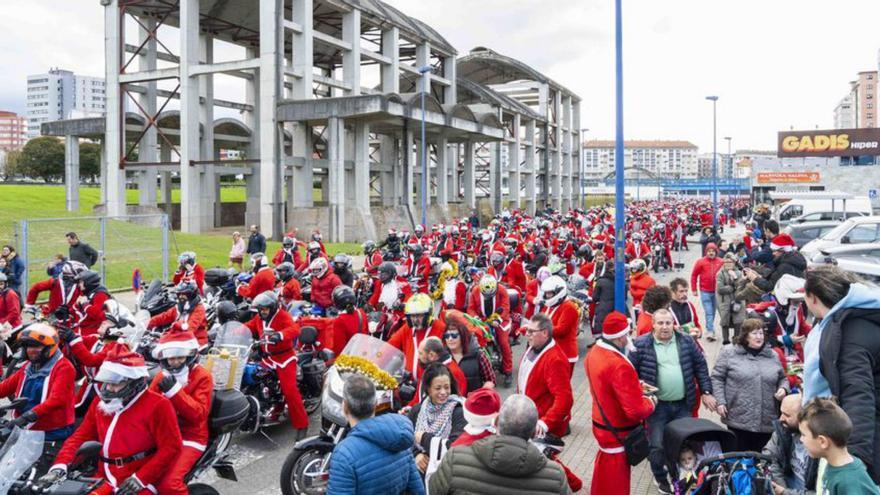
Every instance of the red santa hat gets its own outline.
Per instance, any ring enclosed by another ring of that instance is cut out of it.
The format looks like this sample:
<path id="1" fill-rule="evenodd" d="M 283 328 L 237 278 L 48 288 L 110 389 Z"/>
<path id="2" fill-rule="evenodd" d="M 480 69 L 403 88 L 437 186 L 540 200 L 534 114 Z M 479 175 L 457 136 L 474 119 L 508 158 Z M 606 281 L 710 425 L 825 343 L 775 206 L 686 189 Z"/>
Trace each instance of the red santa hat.
<path id="1" fill-rule="evenodd" d="M 603 323 L 602 333 L 602 337 L 606 339 L 616 339 L 625 336 L 629 333 L 630 329 L 629 321 L 625 315 L 617 311 L 613 311 L 605 319 Z"/>
<path id="2" fill-rule="evenodd" d="M 153 349 L 152 354 L 155 359 L 163 359 L 188 356 L 199 350 L 199 344 L 193 333 L 189 331 L 169 331 L 162 335 L 158 343 Z"/>
<path id="3" fill-rule="evenodd" d="M 782 250 L 784 252 L 789 252 L 795 249 L 796 245 L 793 239 L 789 234 L 781 233 L 773 238 L 771 241 L 771 250 L 774 251 Z"/>
<path id="4" fill-rule="evenodd" d="M 126 350 L 120 346 L 114 346 L 114 348 L 108 353 L 95 378 L 96 382 L 118 383 L 125 380 L 144 378 L 149 376 L 148 370 L 144 359 L 140 354 Z"/>
<path id="5" fill-rule="evenodd" d="M 463 409 L 464 416 L 469 426 L 478 427 L 490 427 L 500 412 L 501 404 L 502 403 L 500 395 L 494 389 L 480 388 L 468 394 Z"/>

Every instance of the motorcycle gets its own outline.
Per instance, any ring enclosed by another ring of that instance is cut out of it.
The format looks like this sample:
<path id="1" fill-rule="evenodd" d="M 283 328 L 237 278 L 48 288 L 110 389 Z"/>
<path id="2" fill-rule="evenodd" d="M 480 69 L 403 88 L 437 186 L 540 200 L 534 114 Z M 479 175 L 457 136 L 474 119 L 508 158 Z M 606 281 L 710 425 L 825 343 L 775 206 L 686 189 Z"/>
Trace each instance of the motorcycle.
<path id="1" fill-rule="evenodd" d="M 665 243 L 656 243 L 652 246 L 651 267 L 655 273 L 659 273 L 661 269 L 666 270 L 672 269 L 668 261 Z"/>
<path id="2" fill-rule="evenodd" d="M 320 434 L 297 442 L 281 468 L 280 482 L 283 495 L 322 494 L 326 493 L 329 475 L 329 464 L 334 448 L 347 434 L 350 428 L 343 412 L 342 403 L 343 388 L 346 378 L 355 371 L 355 367 L 371 369 L 377 383 L 376 394 L 376 414 L 398 411 L 413 398 L 415 390 L 409 382 L 410 378 L 404 369 L 405 359 L 401 351 L 374 337 L 357 333 L 349 342 L 327 374 L 322 393 L 322 428 Z"/>
<path id="3" fill-rule="evenodd" d="M 155 316 L 169 309 L 177 304 L 177 301 L 171 292 L 169 287 L 162 284 L 161 280 L 155 279 L 147 286 L 147 288 L 139 293 L 136 300 L 135 313 L 143 309 L 148 310 L 150 317 Z"/>

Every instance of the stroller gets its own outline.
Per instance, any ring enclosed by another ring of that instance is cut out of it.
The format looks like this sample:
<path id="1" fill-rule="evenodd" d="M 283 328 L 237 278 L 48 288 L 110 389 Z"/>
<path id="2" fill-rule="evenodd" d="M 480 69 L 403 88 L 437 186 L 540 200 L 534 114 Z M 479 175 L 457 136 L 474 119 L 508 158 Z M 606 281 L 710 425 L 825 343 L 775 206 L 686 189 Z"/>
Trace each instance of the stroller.
<path id="1" fill-rule="evenodd" d="M 756 452 L 735 452 L 736 438 L 734 434 L 718 424 L 703 418 L 681 418 L 668 423 L 665 428 L 663 442 L 667 467 L 671 477 L 675 495 L 758 495 L 773 494 L 769 469 L 771 459 Z M 690 446 L 696 456 L 696 465 L 691 475 L 683 477 L 679 470 L 679 455 L 684 444 Z"/>

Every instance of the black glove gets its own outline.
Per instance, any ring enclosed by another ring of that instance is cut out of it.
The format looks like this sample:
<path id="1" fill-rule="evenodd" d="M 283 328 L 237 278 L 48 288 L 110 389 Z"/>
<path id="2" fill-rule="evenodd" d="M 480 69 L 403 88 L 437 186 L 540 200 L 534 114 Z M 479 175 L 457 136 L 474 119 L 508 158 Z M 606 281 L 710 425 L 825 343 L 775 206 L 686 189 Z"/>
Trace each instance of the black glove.
<path id="1" fill-rule="evenodd" d="M 12 420 L 10 423 L 11 426 L 16 426 L 21 428 L 38 420 L 37 415 L 33 410 L 26 412 L 20 416 Z"/>
<path id="2" fill-rule="evenodd" d="M 117 488 L 116 495 L 136 495 L 145 488 L 143 484 L 134 476 L 129 477 Z"/>
<path id="3" fill-rule="evenodd" d="M 158 387 L 160 391 L 164 394 L 171 390 L 177 383 L 176 378 L 172 375 L 166 372 L 163 372 L 163 377 L 158 383 Z"/>
<path id="4" fill-rule="evenodd" d="M 51 469 L 48 473 L 39 478 L 37 482 L 38 487 L 45 489 L 53 485 L 59 481 L 66 477 L 66 471 L 59 468 L 54 468 L 56 469 Z"/>
<path id="5" fill-rule="evenodd" d="M 284 336 L 280 333 L 274 333 L 268 337 L 268 341 L 273 344 L 277 344 L 283 341 Z"/>
<path id="6" fill-rule="evenodd" d="M 57 326 L 57 332 L 59 336 L 65 343 L 69 343 L 77 337 L 77 335 L 74 331 L 69 328 L 61 326 Z"/>
<path id="7" fill-rule="evenodd" d="M 53 313 L 56 319 L 60 321 L 67 320 L 70 315 L 69 306 L 62 304 Z"/>

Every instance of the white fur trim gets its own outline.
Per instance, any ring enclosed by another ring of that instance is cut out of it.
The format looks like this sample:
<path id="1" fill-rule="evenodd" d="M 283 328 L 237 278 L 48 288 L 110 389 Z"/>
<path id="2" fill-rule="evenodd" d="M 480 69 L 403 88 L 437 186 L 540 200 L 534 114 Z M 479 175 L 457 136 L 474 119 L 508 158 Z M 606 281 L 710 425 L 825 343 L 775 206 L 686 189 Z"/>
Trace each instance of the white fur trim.
<path id="1" fill-rule="evenodd" d="M 150 375 L 146 366 L 125 366 L 115 362 L 105 361 L 101 366 L 95 378 L 95 381 L 101 382 L 100 376 L 102 371 L 106 370 L 107 371 L 130 379 L 145 378 Z"/>
<path id="2" fill-rule="evenodd" d="M 63 470 L 66 474 L 67 470 L 67 465 L 65 464 L 55 464 L 49 468 L 50 472 L 52 470 L 58 469 Z"/>
<path id="3" fill-rule="evenodd" d="M 83 342 L 83 338 L 81 336 L 77 336 L 79 337 L 74 338 L 70 343 L 71 346 L 77 344 L 77 343 L 81 343 Z"/>
<path id="4" fill-rule="evenodd" d="M 189 447 L 197 450 L 201 452 L 202 452 L 206 449 L 206 445 L 198 443 L 193 441 L 183 440 L 182 445 L 185 447 Z"/>
<path id="5" fill-rule="evenodd" d="M 498 415 L 499 415 L 500 411 L 492 414 L 486 415 L 479 415 L 472 413 L 465 407 L 463 409 L 463 413 L 468 425 L 472 425 L 478 427 L 482 427 L 491 426 Z"/>
<path id="6" fill-rule="evenodd" d="M 630 331 L 630 328 L 628 324 L 627 327 L 617 333 L 611 334 L 606 333 L 603 331 L 601 336 L 607 339 L 615 339 L 628 335 Z"/>
<path id="7" fill-rule="evenodd" d="M 153 357 L 158 358 L 163 351 L 171 349 L 181 349 L 187 353 L 194 350 L 198 352 L 199 344 L 196 338 L 184 341 L 177 341 L 161 343 L 157 344 L 152 351 Z"/>
<path id="8" fill-rule="evenodd" d="M 164 396 L 169 399 L 170 399 L 178 393 L 183 387 L 180 382 L 176 382 L 174 386 L 169 390 L 166 392 L 164 392 Z"/>

